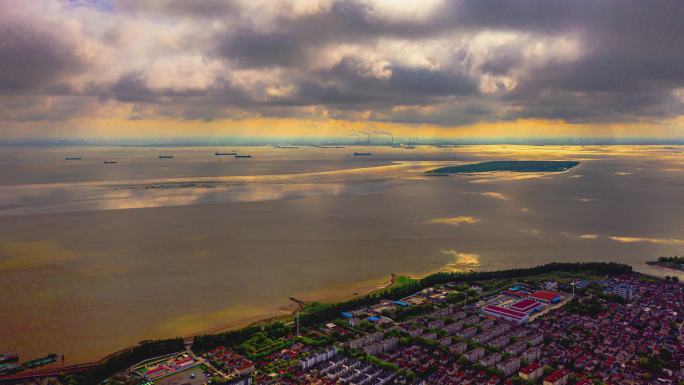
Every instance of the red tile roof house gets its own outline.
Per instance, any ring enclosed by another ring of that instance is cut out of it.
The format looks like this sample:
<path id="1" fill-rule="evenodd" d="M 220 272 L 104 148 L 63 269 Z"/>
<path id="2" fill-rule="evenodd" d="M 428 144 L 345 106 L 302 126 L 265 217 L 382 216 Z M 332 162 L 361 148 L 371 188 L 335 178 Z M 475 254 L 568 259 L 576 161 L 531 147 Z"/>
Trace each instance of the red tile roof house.
<path id="1" fill-rule="evenodd" d="M 534 381 L 539 378 L 543 375 L 543 368 L 540 364 L 536 363 L 531 363 L 531 364 L 519 370 L 519 376 L 523 379 L 529 381 Z"/>
<path id="2" fill-rule="evenodd" d="M 569 374 L 567 371 L 559 369 L 555 371 L 548 376 L 543 380 L 543 385 L 563 385 L 567 384 Z"/>

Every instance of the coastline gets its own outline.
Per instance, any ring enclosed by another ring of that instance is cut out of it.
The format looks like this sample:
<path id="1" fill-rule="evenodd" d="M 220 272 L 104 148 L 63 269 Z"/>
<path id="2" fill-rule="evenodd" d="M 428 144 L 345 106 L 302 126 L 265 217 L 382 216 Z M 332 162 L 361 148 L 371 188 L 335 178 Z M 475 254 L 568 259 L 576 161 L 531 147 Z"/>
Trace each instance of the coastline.
<path id="1" fill-rule="evenodd" d="M 392 286 L 398 278 L 403 277 L 414 279 L 419 279 L 444 269 L 437 269 L 419 274 L 390 273 L 391 276 L 359 282 L 353 282 L 342 285 L 334 285 L 310 292 L 294 294 L 292 297 L 306 303 L 318 302 L 327 303 L 332 303 L 346 301 L 358 296 L 364 296 L 382 291 Z M 206 334 L 215 334 L 239 329 L 255 325 L 278 321 L 286 322 L 293 317 L 298 307 L 295 302 L 265 311 L 257 315 L 243 317 L 220 323 L 214 326 L 176 334 L 172 333 L 149 339 L 181 337 L 186 341 L 190 341 L 196 336 Z M 70 363 L 79 365 L 100 364 L 120 353 L 135 348 L 138 344 L 133 343 L 102 355 L 85 356 Z"/>
<path id="2" fill-rule="evenodd" d="M 411 279 L 418 280 L 439 272 L 453 272 L 458 270 L 467 271 L 486 271 L 477 268 L 481 266 L 473 266 L 473 268 L 465 269 L 448 269 L 444 267 L 426 272 L 422 274 L 390 273 L 389 280 L 370 280 L 377 282 L 384 281 L 367 290 L 359 292 L 355 292 L 350 295 L 342 293 L 336 288 L 332 287 L 322 289 L 312 293 L 317 293 L 330 291 L 334 291 L 338 294 L 333 297 L 329 297 L 317 296 L 314 294 L 302 296 L 303 300 L 298 296 L 293 297 L 306 303 L 316 302 L 331 303 L 344 301 L 352 299 L 357 296 L 362 296 L 374 294 L 381 292 L 393 286 L 399 278 L 405 277 Z M 293 316 L 299 307 L 294 302 L 289 305 L 284 306 L 273 312 L 273 315 L 262 317 L 257 316 L 253 317 L 247 317 L 225 323 L 209 329 L 202 330 L 184 338 L 185 339 L 191 338 L 196 335 L 218 333 L 234 330 L 254 325 L 276 321 L 286 321 Z M 649 275 L 651 274 L 639 271 L 638 265 L 631 265 L 635 273 Z M 646 262 L 645 265 L 659 265 Z M 284 315 L 282 311 L 288 312 Z M 683 270 L 675 269 L 679 271 Z"/>
<path id="3" fill-rule="evenodd" d="M 358 296 L 363 296 L 378 293 L 391 287 L 396 283 L 398 279 L 404 277 L 418 280 L 439 272 L 472 271 L 487 271 L 487 269 L 478 269 L 482 266 L 474 266 L 468 269 L 451 269 L 444 267 L 419 274 L 392 273 L 387 277 L 342 285 L 332 286 L 307 293 L 294 295 L 294 298 L 306 303 L 318 302 L 327 303 L 343 302 Z M 192 340 L 194 336 L 206 334 L 214 334 L 236 330 L 250 326 L 277 321 L 290 321 L 299 307 L 292 301 L 290 304 L 264 312 L 263 314 L 239 318 L 193 332 L 177 334 L 186 341 Z M 76 364 L 99 364 L 119 353 L 137 347 L 133 344 L 104 355 L 76 362 Z M 639 271 L 638 266 L 632 265 L 635 273 L 648 274 Z M 175 335 L 168 335 L 163 338 L 171 338 Z M 653 264 L 646 262 L 645 265 L 653 266 Z"/>
<path id="4" fill-rule="evenodd" d="M 361 296 L 368 295 L 382 291 L 392 286 L 398 277 L 407 277 L 414 278 L 414 276 L 391 273 L 389 279 L 375 280 L 370 280 L 362 283 L 351 283 L 348 285 L 343 285 L 348 288 L 366 286 L 366 290 L 356 290 L 349 294 L 337 287 L 332 287 L 324 288 L 304 295 L 298 294 L 291 297 L 305 303 L 319 302 L 330 303 L 349 300 L 357 296 Z M 201 330 L 183 338 L 188 339 L 197 335 L 219 333 L 238 329 L 254 325 L 276 321 L 286 321 L 295 314 L 299 306 L 293 302 L 268 313 L 265 317 L 261 316 L 246 317 L 227 322 L 210 328 Z M 435 272 L 430 272 L 416 277 L 423 277 Z M 370 285 L 364 285 L 366 282 Z"/>
<path id="5" fill-rule="evenodd" d="M 654 261 L 649 261 L 645 264 L 652 266 L 657 266 L 681 272 L 684 272 L 684 268 L 681 267 L 675 263 L 666 262 Z"/>
<path id="6" fill-rule="evenodd" d="M 292 298 L 305 303 L 319 302 L 326 303 L 333 303 L 346 301 L 358 296 L 365 296 L 379 293 L 391 287 L 396 284 L 399 278 L 406 278 L 414 280 L 419 280 L 438 272 L 451 271 L 455 270 L 442 268 L 429 271 L 422 274 L 394 273 L 390 273 L 389 279 L 385 278 L 377 280 L 370 280 L 359 283 L 352 283 L 343 286 L 348 287 L 366 286 L 366 290 L 358 290 L 351 293 L 347 294 L 335 286 L 321 289 L 306 295 L 297 295 Z M 280 307 L 277 311 L 267 312 L 272 314 L 264 317 L 256 316 L 243 318 L 224 323 L 211 328 L 201 330 L 183 338 L 190 339 L 197 335 L 220 333 L 238 329 L 254 325 L 278 321 L 286 321 L 293 317 L 299 307 L 293 301 L 291 304 Z M 334 291 L 334 295 L 329 294 Z M 368 283 L 371 285 L 364 285 Z M 329 295 L 323 295 L 325 293 Z"/>

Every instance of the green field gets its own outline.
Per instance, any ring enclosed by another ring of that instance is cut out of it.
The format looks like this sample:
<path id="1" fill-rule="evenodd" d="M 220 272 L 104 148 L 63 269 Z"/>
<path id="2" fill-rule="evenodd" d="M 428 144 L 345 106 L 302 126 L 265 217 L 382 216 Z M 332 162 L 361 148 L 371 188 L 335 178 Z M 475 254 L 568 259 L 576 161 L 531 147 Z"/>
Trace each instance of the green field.
<path id="1" fill-rule="evenodd" d="M 512 172 L 562 172 L 578 165 L 580 162 L 572 161 L 490 161 L 478 163 L 443 167 L 428 171 L 428 173 L 472 173 L 495 172 L 507 171 Z"/>

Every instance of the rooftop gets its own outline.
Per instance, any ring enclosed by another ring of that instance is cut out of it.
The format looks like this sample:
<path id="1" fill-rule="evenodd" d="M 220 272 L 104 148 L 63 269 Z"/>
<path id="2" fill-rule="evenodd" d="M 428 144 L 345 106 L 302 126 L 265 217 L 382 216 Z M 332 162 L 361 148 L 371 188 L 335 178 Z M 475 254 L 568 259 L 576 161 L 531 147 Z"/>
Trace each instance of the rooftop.
<path id="1" fill-rule="evenodd" d="M 549 291 L 536 291 L 530 295 L 530 297 L 547 301 L 551 301 L 559 297 L 560 297 L 560 295 L 556 293 Z"/>
<path id="2" fill-rule="evenodd" d="M 527 316 L 527 313 L 495 305 L 490 305 L 483 308 L 483 310 L 490 312 L 504 315 L 512 317 L 521 319 Z"/>
<path id="3" fill-rule="evenodd" d="M 529 374 L 542 367 L 541 366 L 541 365 L 535 362 L 536 363 L 532 363 L 525 367 L 521 369 L 520 368 L 520 372 L 525 374 Z"/>
<path id="4" fill-rule="evenodd" d="M 524 299 L 522 300 L 517 302 L 510 306 L 510 309 L 512 309 L 517 311 L 528 312 L 533 309 L 537 308 L 541 304 L 538 302 L 531 299 Z"/>
<path id="5" fill-rule="evenodd" d="M 549 382 L 553 382 L 557 381 L 567 375 L 568 373 L 564 370 L 559 369 L 555 371 L 545 378 L 544 380 Z"/>

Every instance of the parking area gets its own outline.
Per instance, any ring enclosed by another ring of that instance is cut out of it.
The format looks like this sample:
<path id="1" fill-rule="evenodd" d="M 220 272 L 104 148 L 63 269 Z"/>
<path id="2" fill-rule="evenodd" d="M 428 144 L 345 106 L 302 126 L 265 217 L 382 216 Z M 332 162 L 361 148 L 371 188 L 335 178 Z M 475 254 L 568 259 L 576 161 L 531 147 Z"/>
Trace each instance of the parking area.
<path id="1" fill-rule="evenodd" d="M 154 381 L 154 385 L 201 385 L 208 384 L 214 374 L 204 365 L 200 365 L 195 367 L 188 369 L 158 380 Z"/>

